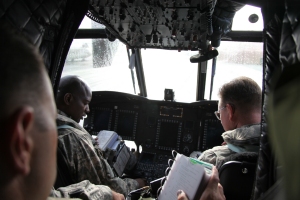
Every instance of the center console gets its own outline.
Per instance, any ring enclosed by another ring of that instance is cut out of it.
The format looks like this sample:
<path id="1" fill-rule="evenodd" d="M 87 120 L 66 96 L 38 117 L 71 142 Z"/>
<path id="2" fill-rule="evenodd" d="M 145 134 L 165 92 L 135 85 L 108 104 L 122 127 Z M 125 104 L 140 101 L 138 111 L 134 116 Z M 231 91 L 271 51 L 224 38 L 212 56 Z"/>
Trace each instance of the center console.
<path id="1" fill-rule="evenodd" d="M 165 171 L 168 166 L 168 160 L 172 158 L 171 150 L 174 150 L 180 153 L 188 156 L 194 151 L 203 151 L 217 145 L 221 145 L 223 141 L 221 135 L 224 131 L 220 122 L 213 114 L 217 109 L 217 101 L 202 101 L 190 103 L 163 101 L 156 101 L 133 95 L 114 92 L 93 92 L 93 99 L 90 105 L 91 111 L 84 122 L 84 126 L 90 133 L 95 135 L 101 130 L 112 130 L 116 132 L 125 140 L 134 141 L 137 147 L 136 151 L 140 152 L 134 175 L 138 177 L 144 177 L 151 181 L 165 175 Z"/>

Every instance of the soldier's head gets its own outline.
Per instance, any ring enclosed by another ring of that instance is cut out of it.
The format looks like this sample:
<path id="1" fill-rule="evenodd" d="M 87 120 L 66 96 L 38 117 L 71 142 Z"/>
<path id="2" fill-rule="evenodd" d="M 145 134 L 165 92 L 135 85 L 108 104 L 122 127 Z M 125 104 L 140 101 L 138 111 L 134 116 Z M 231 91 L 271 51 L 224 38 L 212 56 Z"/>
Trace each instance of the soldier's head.
<path id="1" fill-rule="evenodd" d="M 56 116 L 56 110 L 51 85 L 43 63 L 43 59 L 39 54 L 38 49 L 33 46 L 30 41 L 7 24 L 0 23 L 0 64 L 1 68 L 0 79 L 0 130 L 1 134 L 0 145 L 0 193 L 1 199 L 20 199 L 25 197 L 28 199 L 46 199 L 55 180 L 56 176 L 56 157 L 57 133 L 55 120 Z"/>
<path id="2" fill-rule="evenodd" d="M 72 119 L 77 122 L 79 122 L 90 111 L 89 108 L 89 104 L 92 98 L 92 94 L 90 89 L 86 82 L 77 76 L 68 75 L 70 76 L 65 76 L 61 78 L 57 95 L 56 100 L 57 108 L 62 111 Z"/>
<path id="3" fill-rule="evenodd" d="M 239 77 L 225 84 L 220 88 L 219 93 L 220 100 L 219 101 L 218 110 L 216 113 L 217 117 L 221 120 L 223 127 L 226 131 L 235 129 L 244 125 L 260 123 L 261 119 L 261 108 L 262 94 L 261 89 L 257 83 L 253 80 L 247 77 Z"/>

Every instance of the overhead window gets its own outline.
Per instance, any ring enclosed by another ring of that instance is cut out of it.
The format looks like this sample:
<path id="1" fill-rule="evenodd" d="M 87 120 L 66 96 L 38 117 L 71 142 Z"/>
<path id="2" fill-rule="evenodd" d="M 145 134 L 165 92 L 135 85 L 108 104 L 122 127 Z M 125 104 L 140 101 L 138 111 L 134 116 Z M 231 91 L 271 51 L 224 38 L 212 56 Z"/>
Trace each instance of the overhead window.
<path id="1" fill-rule="evenodd" d="M 81 29 L 97 29 L 101 28 L 99 29 L 103 28 L 104 30 L 105 26 L 96 22 L 95 22 L 89 18 L 90 17 L 85 16 L 81 23 L 80 27 L 78 28 Z"/>
<path id="2" fill-rule="evenodd" d="M 249 6 L 251 5 L 246 5 L 238 11 L 236 13 L 233 20 L 232 31 L 262 31 L 263 29 L 263 20 L 261 12 L 261 10 L 259 7 Z M 249 19 L 250 17 L 250 21 Z"/>

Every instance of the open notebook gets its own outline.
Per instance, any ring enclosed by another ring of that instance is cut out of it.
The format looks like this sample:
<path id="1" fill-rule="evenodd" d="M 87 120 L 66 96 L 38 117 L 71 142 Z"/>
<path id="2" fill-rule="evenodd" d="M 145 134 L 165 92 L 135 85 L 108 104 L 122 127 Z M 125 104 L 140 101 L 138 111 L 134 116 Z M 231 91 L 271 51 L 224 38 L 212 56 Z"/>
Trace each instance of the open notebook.
<path id="1" fill-rule="evenodd" d="M 103 151 L 106 151 L 107 147 L 109 149 L 114 149 L 116 144 L 118 144 L 118 142 L 117 142 L 119 138 L 118 134 L 115 132 L 113 131 L 103 130 L 99 132 L 97 136 L 98 138 L 98 144 L 99 148 Z"/>
<path id="2" fill-rule="evenodd" d="M 194 158 L 188 157 L 184 155 L 177 153 L 169 172 L 166 176 L 166 179 L 161 188 L 160 193 L 157 200 L 166 200 L 177 199 L 177 190 L 183 190 L 187 195 L 190 200 L 199 200 L 201 195 L 207 184 L 210 176 L 208 175 L 206 171 L 211 170 L 213 165 L 211 164 L 200 161 Z"/>

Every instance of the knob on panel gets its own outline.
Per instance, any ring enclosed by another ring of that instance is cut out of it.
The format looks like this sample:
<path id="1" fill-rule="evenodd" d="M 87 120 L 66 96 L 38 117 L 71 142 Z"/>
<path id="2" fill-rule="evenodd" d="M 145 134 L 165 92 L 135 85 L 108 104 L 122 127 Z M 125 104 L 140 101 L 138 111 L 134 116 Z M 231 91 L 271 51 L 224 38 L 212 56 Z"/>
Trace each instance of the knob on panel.
<path id="1" fill-rule="evenodd" d="M 190 151 L 189 147 L 188 146 L 184 146 L 183 151 L 184 154 L 188 154 Z"/>

